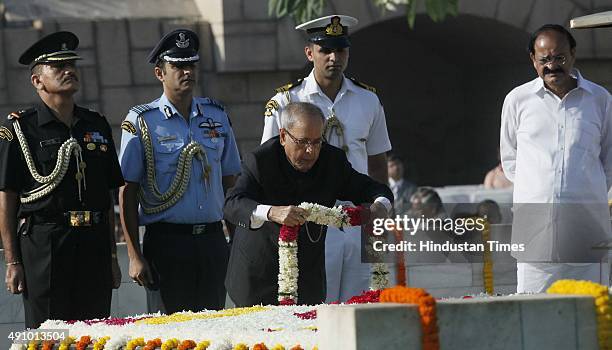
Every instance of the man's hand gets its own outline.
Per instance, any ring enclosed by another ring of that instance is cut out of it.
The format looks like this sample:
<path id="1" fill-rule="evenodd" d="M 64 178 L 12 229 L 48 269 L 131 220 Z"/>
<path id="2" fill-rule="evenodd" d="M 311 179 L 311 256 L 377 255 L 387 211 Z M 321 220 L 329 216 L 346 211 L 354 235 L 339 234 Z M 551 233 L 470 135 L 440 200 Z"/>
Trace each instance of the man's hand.
<path id="1" fill-rule="evenodd" d="M 272 206 L 268 213 L 268 219 L 274 222 L 278 223 L 282 225 L 293 226 L 301 225 L 305 223 L 308 216 L 308 212 L 301 208 L 294 206 Z"/>
<path id="2" fill-rule="evenodd" d="M 5 281 L 7 288 L 8 292 L 15 294 L 22 294 L 25 290 L 25 280 L 23 267 L 20 263 L 15 265 L 11 265 L 7 266 Z"/>
<path id="3" fill-rule="evenodd" d="M 153 281 L 148 263 L 144 258 L 140 257 L 131 258 L 129 264 L 129 276 L 137 283 L 142 286 L 149 288 L 153 283 Z"/>
<path id="4" fill-rule="evenodd" d="M 388 212 L 386 208 L 383 204 L 378 202 L 375 202 L 370 205 L 370 221 L 373 221 L 374 219 L 381 218 L 383 219 L 388 217 Z"/>
<path id="5" fill-rule="evenodd" d="M 112 260 L 111 264 L 112 274 L 112 289 L 116 289 L 120 288 L 122 275 L 118 261 L 116 257 L 113 257 Z"/>

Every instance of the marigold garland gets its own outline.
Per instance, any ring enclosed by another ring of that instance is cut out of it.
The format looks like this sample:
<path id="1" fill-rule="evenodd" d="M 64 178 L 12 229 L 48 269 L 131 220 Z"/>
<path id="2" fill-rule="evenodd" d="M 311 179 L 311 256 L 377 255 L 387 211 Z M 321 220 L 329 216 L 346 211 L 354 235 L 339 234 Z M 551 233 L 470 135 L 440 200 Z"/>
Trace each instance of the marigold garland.
<path id="1" fill-rule="evenodd" d="M 127 342 L 125 350 L 135 350 L 137 346 L 138 347 L 141 346 L 145 346 L 146 344 L 143 337 L 139 337 L 131 340 Z"/>
<path id="2" fill-rule="evenodd" d="M 28 345 L 27 350 L 36 350 L 38 346 L 39 342 L 38 340 L 33 340 L 28 343 Z"/>
<path id="3" fill-rule="evenodd" d="M 66 339 L 62 340 L 58 349 L 59 350 L 67 350 L 69 349 L 71 344 L 73 344 L 76 340 L 77 339 L 71 336 L 68 336 Z"/>
<path id="4" fill-rule="evenodd" d="M 423 350 L 439 350 L 439 342 L 436 312 L 436 300 L 423 289 L 397 286 L 396 287 L 385 289 L 380 294 L 380 303 L 393 303 L 416 304 L 418 308 L 421 319 L 423 337 L 422 341 L 423 345 Z"/>
<path id="5" fill-rule="evenodd" d="M 567 280 L 559 280 L 553 283 L 547 290 L 547 294 L 564 294 L 587 295 L 593 296 L 594 300 L 597 323 L 597 333 L 599 346 L 601 350 L 612 350 L 612 300 L 610 299 L 608 287 L 591 281 L 575 280 L 565 279 Z"/>
<path id="6" fill-rule="evenodd" d="M 160 338 L 154 338 L 156 339 L 152 339 L 146 342 L 146 344 L 143 349 L 144 350 L 154 350 L 162 345 L 162 342 Z"/>
<path id="7" fill-rule="evenodd" d="M 199 343 L 198 344 L 195 349 L 196 350 L 206 350 L 210 345 L 211 344 L 210 341 L 206 340 Z"/>
<path id="8" fill-rule="evenodd" d="M 180 350 L 187 350 L 195 348 L 198 345 L 192 340 L 183 340 L 180 344 L 177 349 Z"/>
<path id="9" fill-rule="evenodd" d="M 164 342 L 161 347 L 161 350 L 171 350 L 177 348 L 179 344 L 179 340 L 175 338 L 171 338 L 173 339 L 169 339 Z"/>
<path id="10" fill-rule="evenodd" d="M 82 336 L 76 344 L 76 346 L 75 344 L 76 350 L 85 350 L 88 345 L 89 345 L 91 341 L 91 337 L 89 336 Z"/>
<path id="11" fill-rule="evenodd" d="M 46 340 L 48 341 L 43 341 L 41 350 L 52 350 L 54 346 L 55 342 L 51 340 Z"/>
<path id="12" fill-rule="evenodd" d="M 402 251 L 398 251 L 396 255 L 397 256 L 396 269 L 396 285 L 402 286 L 406 286 L 406 270 L 404 254 Z M 403 239 L 402 232 L 395 227 L 394 227 L 392 231 L 397 244 L 404 240 Z"/>
<path id="13" fill-rule="evenodd" d="M 98 339 L 93 343 L 93 350 L 103 350 L 106 344 L 106 343 L 110 338 L 110 336 L 106 336 Z"/>
<path id="14" fill-rule="evenodd" d="M 486 294 L 493 295 L 494 293 L 493 261 L 492 260 L 491 251 L 488 243 L 490 239 L 490 231 L 491 227 L 489 222 L 485 216 L 484 221 L 484 227 L 482 231 L 482 239 L 484 244 L 483 261 L 483 283 Z"/>

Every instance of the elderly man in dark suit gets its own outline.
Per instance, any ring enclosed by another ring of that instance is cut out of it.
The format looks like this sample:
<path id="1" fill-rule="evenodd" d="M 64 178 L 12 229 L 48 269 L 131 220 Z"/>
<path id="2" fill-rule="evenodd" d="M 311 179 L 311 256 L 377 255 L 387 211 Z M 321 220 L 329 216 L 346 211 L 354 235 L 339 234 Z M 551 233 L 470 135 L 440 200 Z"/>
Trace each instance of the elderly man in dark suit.
<path id="1" fill-rule="evenodd" d="M 329 207 L 333 206 L 336 200 L 349 200 L 355 203 L 373 202 L 370 207 L 373 217 L 385 217 L 391 209 L 393 196 L 389 188 L 354 170 L 348 161 L 344 151 L 324 142 L 323 138 L 324 116 L 319 108 L 309 103 L 298 102 L 289 104 L 282 110 L 280 134 L 266 142 L 247 155 L 242 167 L 242 172 L 234 188 L 228 192 L 224 210 L 225 218 L 238 226 L 236 231 L 226 278 L 226 287 L 231 298 L 239 306 L 248 306 L 258 304 L 276 304 L 278 293 L 278 238 L 280 225 L 302 225 L 298 237 L 299 274 L 298 281 L 299 304 L 317 304 L 324 301 L 326 294 L 324 250 L 326 228 L 305 220 L 309 213 L 297 206 L 303 202 L 317 203 Z"/>

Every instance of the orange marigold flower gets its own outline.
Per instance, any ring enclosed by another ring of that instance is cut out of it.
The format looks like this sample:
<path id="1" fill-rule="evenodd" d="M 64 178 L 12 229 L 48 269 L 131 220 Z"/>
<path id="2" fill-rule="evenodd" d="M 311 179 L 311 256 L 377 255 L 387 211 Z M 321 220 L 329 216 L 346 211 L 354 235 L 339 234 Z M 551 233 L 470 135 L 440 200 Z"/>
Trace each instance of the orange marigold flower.
<path id="1" fill-rule="evenodd" d="M 296 345 L 289 350 L 304 350 L 300 345 Z"/>
<path id="2" fill-rule="evenodd" d="M 264 343 L 258 343 L 253 346 L 252 350 L 269 350 Z"/>
<path id="3" fill-rule="evenodd" d="M 198 345 L 192 340 L 183 340 L 180 344 L 177 349 L 180 350 L 186 350 L 191 349 L 196 347 Z"/>
<path id="4" fill-rule="evenodd" d="M 421 317 L 421 321 L 423 336 L 422 344 L 424 350 L 439 350 L 439 343 L 435 303 L 435 299 L 423 289 L 419 288 L 411 288 L 400 286 L 395 287 L 386 289 L 381 292 L 380 297 L 380 302 L 393 303 L 416 304 Z"/>

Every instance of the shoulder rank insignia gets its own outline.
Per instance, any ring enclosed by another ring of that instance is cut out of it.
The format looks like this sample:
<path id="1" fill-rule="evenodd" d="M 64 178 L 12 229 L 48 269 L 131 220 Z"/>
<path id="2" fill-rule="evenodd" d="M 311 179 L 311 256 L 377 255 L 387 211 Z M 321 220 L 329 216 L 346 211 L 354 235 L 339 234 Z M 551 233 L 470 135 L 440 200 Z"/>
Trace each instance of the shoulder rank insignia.
<path id="1" fill-rule="evenodd" d="M 138 105 L 131 108 L 130 107 L 130 111 L 135 113 L 138 115 L 140 115 L 150 110 L 156 109 L 157 107 L 150 104 L 141 104 L 143 105 Z"/>
<path id="2" fill-rule="evenodd" d="M 10 120 L 15 120 L 19 119 L 23 116 L 30 114 L 35 111 L 35 108 L 29 108 L 31 109 L 21 110 L 17 112 L 12 112 L 6 117 Z"/>
<path id="3" fill-rule="evenodd" d="M 303 81 L 303 79 L 301 78 L 296 81 L 292 83 L 290 83 L 275 89 L 276 94 L 277 93 L 286 92 L 298 86 L 300 86 Z"/>
<path id="4" fill-rule="evenodd" d="M 120 128 L 134 135 L 136 135 L 136 129 L 133 123 L 129 121 L 125 120 L 127 121 L 123 121 Z"/>
<path id="5" fill-rule="evenodd" d="M 266 103 L 265 108 L 264 116 L 267 117 L 272 116 L 273 112 L 274 111 L 279 109 L 279 103 L 275 100 L 271 99 Z"/>
<path id="6" fill-rule="evenodd" d="M 376 88 L 373 87 L 363 83 L 359 81 L 354 78 L 349 78 L 351 81 L 360 87 L 370 91 L 376 94 L 377 93 Z"/>
<path id="7" fill-rule="evenodd" d="M 219 101 L 209 97 L 206 97 L 204 103 L 212 105 L 222 110 L 223 111 L 225 111 L 225 106 Z"/>
<path id="8" fill-rule="evenodd" d="M 0 139 L 3 139 L 9 141 L 9 142 L 13 140 L 13 136 L 11 131 L 7 128 L 3 126 L 0 126 Z"/>

